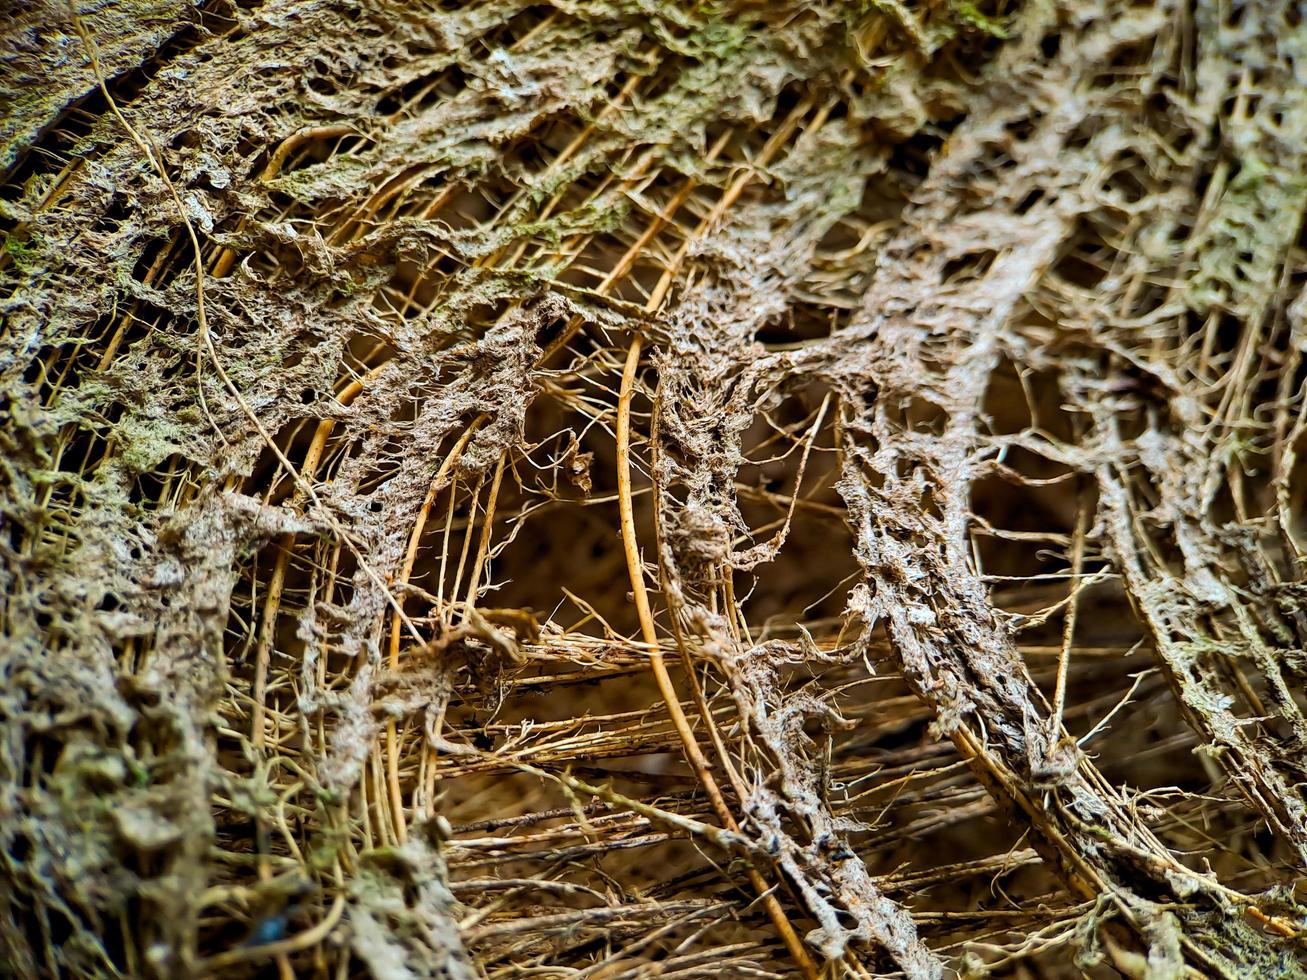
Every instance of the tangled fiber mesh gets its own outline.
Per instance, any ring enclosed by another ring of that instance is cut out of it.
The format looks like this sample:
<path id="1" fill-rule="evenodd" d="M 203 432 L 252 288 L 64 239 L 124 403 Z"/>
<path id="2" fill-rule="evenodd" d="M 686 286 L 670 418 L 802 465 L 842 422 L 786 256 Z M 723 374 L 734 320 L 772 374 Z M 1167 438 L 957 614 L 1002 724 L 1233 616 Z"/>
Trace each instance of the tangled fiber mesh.
<path id="1" fill-rule="evenodd" d="M 1307 27 L 1300 4 L 1271 0 L 754 2 L 291 0 L 191 4 L 178 0 L 17 1 L 4 17 L 0 296 L 0 967 L 14 977 L 432 977 L 1307 976 L 1306 469 Z"/>

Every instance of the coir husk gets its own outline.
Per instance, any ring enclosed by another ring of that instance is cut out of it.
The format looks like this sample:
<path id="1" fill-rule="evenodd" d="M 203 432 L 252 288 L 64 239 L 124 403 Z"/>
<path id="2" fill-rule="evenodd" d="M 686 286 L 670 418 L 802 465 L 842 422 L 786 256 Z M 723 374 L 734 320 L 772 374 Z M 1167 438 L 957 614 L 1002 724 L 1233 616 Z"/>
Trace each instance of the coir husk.
<path id="1" fill-rule="evenodd" d="M 1307 975 L 1307 653 L 1307 290 L 1307 29 L 1300 4 L 1270 0 L 962 0 L 415 2 L 405 0 L 16 0 L 0 31 L 0 971 L 16 977 L 945 977 L 1297 977 Z"/>

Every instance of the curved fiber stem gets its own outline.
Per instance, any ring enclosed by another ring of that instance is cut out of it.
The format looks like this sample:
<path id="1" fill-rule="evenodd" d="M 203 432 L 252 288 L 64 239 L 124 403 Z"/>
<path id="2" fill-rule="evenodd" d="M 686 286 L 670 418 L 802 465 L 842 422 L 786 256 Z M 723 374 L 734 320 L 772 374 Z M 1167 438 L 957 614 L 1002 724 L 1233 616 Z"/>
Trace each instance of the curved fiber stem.
<path id="1" fill-rule="evenodd" d="M 718 817 L 729 830 L 738 832 L 738 826 L 723 797 L 683 710 L 660 648 L 645 584 L 633 517 L 630 464 L 630 414 L 634 385 L 643 339 L 637 334 L 633 338 L 625 365 L 618 402 L 616 431 L 619 511 L 623 545 L 635 603 L 644 641 L 648 648 L 651 669 L 674 726 L 683 744 L 687 760 L 701 783 Z M 776 897 L 758 870 L 750 866 L 748 874 L 752 885 L 759 893 L 765 910 L 806 980 L 816 980 L 820 972 Z"/>

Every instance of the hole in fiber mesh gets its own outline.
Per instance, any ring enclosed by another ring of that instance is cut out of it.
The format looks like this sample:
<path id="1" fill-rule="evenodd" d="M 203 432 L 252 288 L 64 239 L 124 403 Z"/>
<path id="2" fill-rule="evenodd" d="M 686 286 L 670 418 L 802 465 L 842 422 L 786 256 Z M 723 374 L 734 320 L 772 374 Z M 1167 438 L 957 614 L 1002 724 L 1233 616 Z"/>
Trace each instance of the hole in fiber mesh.
<path id="1" fill-rule="evenodd" d="M 534 4 L 519 11 L 506 21 L 494 27 L 479 39 L 474 49 L 479 46 L 487 52 L 492 52 L 497 48 L 511 48 L 544 22 L 558 15 L 556 9 L 548 4 Z"/>
<path id="2" fill-rule="evenodd" d="M 176 481 L 178 477 L 183 477 L 189 468 L 189 461 L 181 454 L 173 454 L 160 461 L 154 470 L 142 473 L 136 479 L 132 492 L 132 500 L 144 509 L 155 510 L 164 508 L 167 504 L 168 499 L 177 489 Z"/>
<path id="3" fill-rule="evenodd" d="M 131 275 L 134 280 L 147 285 L 151 285 L 155 282 L 161 267 L 166 259 L 165 252 L 171 248 L 174 240 L 167 238 L 153 238 L 148 241 L 141 250 L 140 256 L 132 270 Z"/>
<path id="4" fill-rule="evenodd" d="M 1025 366 L 1019 370 L 1005 354 L 993 373 L 984 399 L 982 412 L 994 434 L 1014 434 L 1029 428 L 1063 442 L 1075 442 L 1074 415 L 1068 410 L 1063 378 L 1056 370 L 1035 370 Z"/>
<path id="5" fill-rule="evenodd" d="M 840 310 L 811 303 L 796 303 L 789 307 L 779 320 L 771 321 L 759 327 L 754 336 L 757 342 L 770 346 L 781 346 L 829 337 L 840 321 L 845 318 Z"/>
<path id="6" fill-rule="evenodd" d="M 497 324 L 508 312 L 515 302 L 512 298 L 506 297 L 491 301 L 475 303 L 468 308 L 465 314 L 464 322 L 465 328 L 475 335 L 483 334 Z"/>
<path id="7" fill-rule="evenodd" d="M 982 528 L 973 535 L 983 572 L 989 576 L 1019 576 L 1049 574 L 1061 571 L 1064 564 L 1049 550 L 1056 547 L 1055 541 L 1039 538 L 1014 540 L 1000 535 L 1005 531 L 1027 534 L 1069 535 L 1074 527 L 1077 510 L 1077 484 L 1066 468 L 1020 447 L 1013 447 L 1003 461 L 1013 473 L 986 475 L 972 483 L 970 509 Z M 1052 482 L 1034 485 L 1022 482 L 1021 477 Z M 996 528 L 998 535 L 983 529 Z"/>
<path id="8" fill-rule="evenodd" d="M 660 64 L 648 80 L 641 83 L 633 97 L 633 102 L 640 105 L 646 105 L 657 102 L 678 86 L 690 62 L 675 57 L 660 59 Z"/>
<path id="9" fill-rule="evenodd" d="M 1091 84 L 1094 89 L 1109 89 L 1126 84 L 1131 77 L 1135 75 L 1141 65 L 1146 65 L 1152 54 L 1153 42 L 1150 38 L 1147 42 L 1127 43 L 1118 45 L 1112 57 L 1110 66 L 1105 70 L 1094 75 Z"/>
<path id="10" fill-rule="evenodd" d="M 1003 356 L 991 375 L 981 411 L 988 422 L 989 431 L 994 434 L 1016 434 L 1038 424 L 1030 402 L 1033 395 L 1047 387 L 1047 383 L 1042 385 L 1032 384 L 1028 372 L 1025 385 L 1021 376 L 1010 358 Z M 1057 394 L 1055 384 L 1052 393 Z"/>
<path id="11" fill-rule="evenodd" d="M 555 625 L 591 636 L 605 635 L 604 620 L 618 634 L 633 635 L 638 629 L 634 606 L 628 599 L 630 587 L 618 517 L 615 439 L 605 427 L 592 424 L 574 407 L 551 396 L 539 396 L 528 409 L 525 427 L 526 442 L 535 447 L 527 459 L 514 459 L 501 484 L 487 575 L 492 587 L 479 602 L 484 606 L 533 609 L 542 623 L 557 609 Z M 638 435 L 633 440 L 632 476 L 637 537 L 648 561 L 654 560 L 654 532 L 647 478 L 642 473 L 646 448 Z M 650 406 L 641 396 L 633 404 L 633 420 L 637 425 Z M 580 603 L 567 597 L 559 583 L 565 583 Z M 656 579 L 646 579 L 651 592 L 656 592 Z"/>
<path id="12" fill-rule="evenodd" d="M 1208 365 L 1208 370 L 1218 373 L 1235 356 L 1246 334 L 1244 321 L 1236 315 L 1213 308 L 1205 316 L 1194 310 L 1186 310 L 1184 314 L 1184 328 L 1189 337 L 1197 341 L 1201 361 Z M 1157 389 L 1157 382 L 1136 372 L 1123 376 L 1133 380 L 1135 389 L 1142 394 L 1154 394 L 1160 398 L 1165 398 L 1165 393 Z"/>
<path id="13" fill-rule="evenodd" d="M 776 557 L 751 571 L 734 571 L 735 594 L 754 638 L 798 638 L 798 624 L 806 624 L 819 636 L 838 633 L 847 594 L 858 572 L 842 500 L 833 487 L 838 477 L 833 425 L 838 408 L 830 403 L 819 428 L 813 431 L 827 390 L 816 385 L 787 397 L 777 408 L 757 418 L 742 440 L 746 461 L 736 475 L 736 493 L 742 515 L 750 531 L 749 540 L 735 540 L 735 551 L 745 551 L 756 545 L 775 541 L 798 494 L 785 542 Z M 804 448 L 810 444 L 806 466 L 802 464 Z"/>
<path id="14" fill-rule="evenodd" d="M 485 176 L 479 183 L 457 189 L 436 216 L 455 231 L 476 228 L 495 218 L 501 209 L 514 195 L 517 187 L 505 178 L 494 176 Z"/>
<path id="15" fill-rule="evenodd" d="M 316 165 L 321 164 L 338 157 L 352 155 L 348 151 L 360 149 L 370 144 L 368 139 L 353 140 L 349 137 L 333 136 L 335 137 L 319 137 L 304 140 L 300 145 L 296 146 L 282 162 L 275 176 L 283 178 Z"/>
<path id="16" fill-rule="evenodd" d="M 1102 187 L 1105 192 L 1116 195 L 1129 204 L 1138 203 L 1148 195 L 1148 190 L 1139 174 L 1149 174 L 1150 169 L 1147 163 L 1133 151 L 1127 151 L 1119 156 L 1114 164 L 1115 170 Z"/>
<path id="17" fill-rule="evenodd" d="M 792 116 L 799 106 L 807 92 L 806 84 L 799 82 L 790 82 L 783 87 L 776 97 L 770 122 L 772 126 L 785 122 Z M 767 130 L 769 136 L 774 130 Z"/>
<path id="18" fill-rule="evenodd" d="M 343 347 L 342 374 L 338 381 L 338 391 L 343 390 L 349 384 L 392 360 L 397 353 L 384 337 L 369 333 L 354 332 L 349 335 Z"/>
<path id="19" fill-rule="evenodd" d="M 294 484 L 271 449 L 265 446 L 245 483 L 246 492 L 272 500 L 277 500 L 293 492 Z M 315 421 L 303 418 L 294 418 L 282 425 L 273 436 L 273 441 L 292 462 L 303 459 L 313 437 L 316 427 Z"/>
<path id="20" fill-rule="evenodd" d="M 462 261 L 443 249 L 437 249 L 422 264 L 403 258 L 396 265 L 394 277 L 377 295 L 376 306 L 380 312 L 388 312 L 402 319 L 419 317 L 434 307 L 449 290 L 456 288 L 455 274 L 465 267 Z"/>
<path id="21" fill-rule="evenodd" d="M 1115 251 L 1092 230 L 1085 228 L 1081 232 L 1080 241 L 1053 266 L 1052 273 L 1068 283 L 1086 289 L 1093 289 L 1099 286 L 1111 271 Z"/>
<path id="22" fill-rule="evenodd" d="M 382 116 L 389 116 L 407 112 L 411 114 L 422 104 L 438 104 L 452 99 L 467 87 L 467 77 L 461 66 L 454 64 L 434 75 L 425 75 L 411 80 L 399 88 L 383 96 L 376 105 L 375 114 Z"/>
<path id="23" fill-rule="evenodd" d="M 1009 123 L 1004 127 L 1004 131 L 1014 140 L 1018 142 L 1027 141 L 1035 132 L 1038 122 L 1038 115 L 1024 116 Z"/>
<path id="24" fill-rule="evenodd" d="M 1028 213 L 1045 198 L 1044 192 L 1038 188 L 1029 192 L 1018 204 L 1015 209 L 1015 213 L 1022 216 Z"/>
<path id="25" fill-rule="evenodd" d="M 823 236 L 817 247 L 813 262 L 818 269 L 848 261 L 867 261 L 867 250 L 871 243 L 888 234 L 886 223 L 899 215 L 907 201 L 903 181 L 883 172 L 879 172 L 866 178 L 861 191 L 857 209 L 837 220 Z"/>
<path id="26" fill-rule="evenodd" d="M 911 186 L 915 186 L 928 175 L 935 157 L 943 145 L 946 134 L 931 132 L 923 130 L 896 144 L 889 157 L 889 169 L 907 177 Z"/>
<path id="27" fill-rule="evenodd" d="M 331 96 L 336 90 L 339 81 L 332 76 L 331 67 L 323 59 L 315 58 L 310 63 L 307 70 L 301 77 L 301 81 L 305 88 L 314 93 L 321 96 Z"/>
<path id="28" fill-rule="evenodd" d="M 28 785 L 35 786 L 45 783 L 55 772 L 65 752 L 71 748 L 71 744 L 57 732 L 49 734 L 36 733 L 28 736 L 25 741 L 21 758 L 27 759 L 27 774 Z"/>
<path id="29" fill-rule="evenodd" d="M 905 431 L 928 433 L 935 435 L 942 435 L 948 425 L 949 417 L 948 412 L 936 402 L 920 394 L 884 399 L 883 406 L 886 417 L 892 424 Z"/>

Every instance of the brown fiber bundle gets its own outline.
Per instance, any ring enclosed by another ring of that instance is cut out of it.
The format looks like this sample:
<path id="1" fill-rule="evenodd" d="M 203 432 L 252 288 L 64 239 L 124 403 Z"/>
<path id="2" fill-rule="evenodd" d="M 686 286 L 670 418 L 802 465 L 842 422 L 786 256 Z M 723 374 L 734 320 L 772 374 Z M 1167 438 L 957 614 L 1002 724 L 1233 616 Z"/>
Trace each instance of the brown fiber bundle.
<path id="1" fill-rule="evenodd" d="M 954 976 L 1307 977 L 1307 512 L 1307 247 L 1307 29 L 1301 5 L 1280 0 L 556 1 L 266 0 L 8 0 L 0 41 L 0 969 L 17 977 L 621 978 Z"/>

